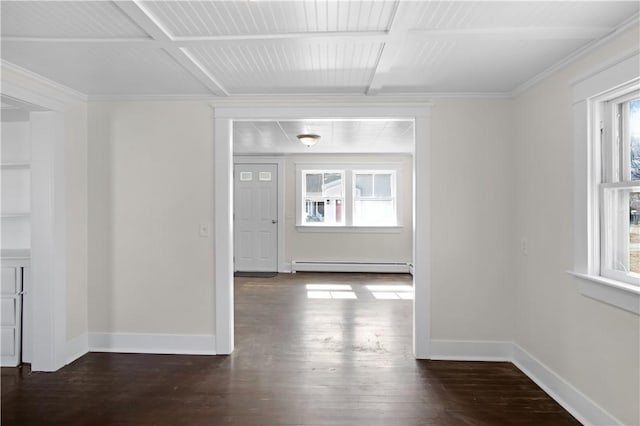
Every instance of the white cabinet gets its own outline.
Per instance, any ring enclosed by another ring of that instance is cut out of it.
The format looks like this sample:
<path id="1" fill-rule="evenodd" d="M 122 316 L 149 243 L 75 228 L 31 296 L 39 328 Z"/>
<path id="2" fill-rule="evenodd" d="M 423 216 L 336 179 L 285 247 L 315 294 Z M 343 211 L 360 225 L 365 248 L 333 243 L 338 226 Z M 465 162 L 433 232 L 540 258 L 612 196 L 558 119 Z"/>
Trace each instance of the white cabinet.
<path id="1" fill-rule="evenodd" d="M 22 336 L 23 280 L 24 267 L 9 267 L 3 266 L 1 269 L 0 313 L 1 337 L 0 344 L 1 366 L 5 367 L 16 366 L 21 362 Z"/>
<path id="2" fill-rule="evenodd" d="M 0 282 L 0 321 L 1 327 L 0 344 L 1 366 L 16 366 L 23 360 L 27 361 L 29 348 L 22 345 L 23 336 L 30 326 L 28 319 L 23 314 L 23 308 L 28 309 L 29 304 L 28 299 L 24 294 L 28 281 L 31 240 L 31 188 L 30 149 L 31 127 L 29 121 L 2 122 L 0 173 L 1 171 L 1 202 L 0 219 L 2 223 L 2 232 L 0 244 L 2 264 Z"/>

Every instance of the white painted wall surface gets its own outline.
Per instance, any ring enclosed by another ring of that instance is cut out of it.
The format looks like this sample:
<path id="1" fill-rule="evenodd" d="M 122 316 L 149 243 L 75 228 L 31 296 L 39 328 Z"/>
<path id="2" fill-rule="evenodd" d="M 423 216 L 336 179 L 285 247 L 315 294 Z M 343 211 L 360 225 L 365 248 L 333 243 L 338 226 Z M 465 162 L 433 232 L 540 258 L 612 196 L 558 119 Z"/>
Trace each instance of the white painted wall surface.
<path id="1" fill-rule="evenodd" d="M 432 298 L 432 339 L 457 340 L 510 340 L 512 335 L 513 269 L 512 265 L 513 203 L 514 194 L 513 131 L 511 120 L 511 100 L 437 100 L 432 111 L 432 189 L 431 258 Z"/>
<path id="2" fill-rule="evenodd" d="M 66 241 L 67 263 L 67 342 L 88 331 L 88 149 L 87 106 L 86 102 L 74 102 L 66 104 L 65 115 L 65 159 L 66 181 Z"/>
<path id="3" fill-rule="evenodd" d="M 521 346 L 590 398 L 625 424 L 640 425 L 640 317 L 582 296 L 576 289 L 575 279 L 564 272 L 573 268 L 573 119 L 572 90 L 569 81 L 626 51 L 638 48 L 639 32 L 635 27 L 527 91 L 515 100 L 516 153 L 514 159 L 516 185 L 516 231 L 512 247 L 518 247 L 522 239 L 526 239 L 528 248 L 526 257 L 514 250 L 517 267 L 515 308 L 516 316 L 515 341 Z"/>
<path id="4" fill-rule="evenodd" d="M 285 198 L 286 254 L 286 262 L 299 261 L 408 262 L 412 262 L 412 157 L 408 155 L 385 154 L 381 155 L 364 155 L 346 154 L 344 155 L 295 155 L 286 157 L 286 194 Z M 396 163 L 400 165 L 397 176 L 397 186 L 401 228 L 398 233 L 368 233 L 336 231 L 328 232 L 301 232 L 296 225 L 296 163 L 305 164 L 335 164 L 339 169 L 339 164 L 376 163 Z"/>
<path id="5" fill-rule="evenodd" d="M 200 224 L 211 222 L 213 184 L 212 167 L 213 116 L 210 107 L 205 102 L 145 102 L 101 103 L 90 104 L 89 146 L 90 275 L 89 304 L 90 332 L 189 334 L 210 335 L 214 333 L 213 250 L 212 239 L 199 237 Z"/>

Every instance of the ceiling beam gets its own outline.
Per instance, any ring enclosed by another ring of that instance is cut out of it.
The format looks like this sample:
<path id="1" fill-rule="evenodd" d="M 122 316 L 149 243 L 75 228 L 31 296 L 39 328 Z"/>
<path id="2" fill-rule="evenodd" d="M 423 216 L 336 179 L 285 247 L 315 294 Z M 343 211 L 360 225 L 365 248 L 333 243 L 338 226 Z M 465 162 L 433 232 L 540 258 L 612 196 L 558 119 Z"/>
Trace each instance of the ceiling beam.
<path id="1" fill-rule="evenodd" d="M 396 59 L 403 45 L 406 41 L 406 37 L 408 32 L 406 22 L 399 22 L 406 20 L 407 12 L 407 3 L 397 2 L 392 17 L 388 33 L 389 38 L 383 43 L 372 77 L 366 90 L 366 95 L 374 95 L 380 92 L 386 81 L 388 73 L 396 61 Z"/>
<path id="2" fill-rule="evenodd" d="M 234 35 L 179 37 L 172 37 L 160 32 L 156 37 L 112 38 L 33 37 L 23 36 L 2 36 L 2 42 L 45 43 L 64 43 L 97 44 L 120 43 L 158 48 L 164 48 L 170 46 L 186 47 L 203 46 L 238 41 L 249 42 L 286 41 L 310 40 L 315 41 L 354 41 L 387 42 L 395 33 L 397 37 L 397 30 L 392 33 L 388 31 L 346 31 L 324 32 L 304 32 Z M 448 40 L 485 38 L 489 39 L 522 40 L 566 39 L 585 40 L 597 39 L 613 31 L 611 27 L 529 27 L 525 28 L 509 27 L 488 27 L 490 28 L 446 29 L 409 29 L 403 33 L 407 36 L 422 39 L 444 39 Z"/>
<path id="3" fill-rule="evenodd" d="M 135 0 L 133 1 L 119 1 L 115 3 L 123 12 L 126 15 L 156 41 L 163 43 L 167 43 L 167 45 L 162 47 L 165 51 L 168 54 L 181 65 L 214 94 L 218 96 L 229 96 L 229 94 L 216 78 L 190 55 L 183 49 L 176 45 L 169 32 L 145 7 L 141 2 Z"/>

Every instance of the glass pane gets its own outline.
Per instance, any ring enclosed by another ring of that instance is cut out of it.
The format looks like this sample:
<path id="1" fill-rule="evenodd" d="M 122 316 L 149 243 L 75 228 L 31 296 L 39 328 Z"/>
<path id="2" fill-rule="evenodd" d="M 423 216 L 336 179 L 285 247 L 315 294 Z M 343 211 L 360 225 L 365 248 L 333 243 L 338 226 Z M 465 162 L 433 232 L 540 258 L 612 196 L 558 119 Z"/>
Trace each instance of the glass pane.
<path id="1" fill-rule="evenodd" d="M 354 203 L 354 225 L 361 226 L 394 226 L 396 223 L 393 201 L 389 200 L 382 201 L 380 200 L 356 200 Z"/>
<path id="2" fill-rule="evenodd" d="M 305 200 L 305 223 L 324 223 L 324 201 Z"/>
<path id="3" fill-rule="evenodd" d="M 629 198 L 630 211 L 629 242 L 629 248 L 630 246 L 629 254 L 630 260 L 629 258 L 630 271 L 637 273 L 640 273 L 640 192 L 631 192 Z"/>
<path id="4" fill-rule="evenodd" d="M 392 192 L 391 191 L 391 174 L 378 174 L 374 177 L 375 183 L 374 181 L 375 194 L 373 194 L 377 197 L 391 197 Z"/>
<path id="5" fill-rule="evenodd" d="M 626 275 L 630 273 L 640 273 L 640 188 L 608 188 L 604 189 L 603 218 L 603 266 L 606 270 L 610 270 L 617 274 Z"/>
<path id="6" fill-rule="evenodd" d="M 313 194 L 314 195 L 322 195 L 322 174 L 306 174 L 306 193 L 309 195 Z"/>
<path id="7" fill-rule="evenodd" d="M 324 191 L 323 195 L 326 197 L 341 197 L 343 193 L 342 188 L 342 177 L 341 173 L 324 173 Z"/>
<path id="8" fill-rule="evenodd" d="M 373 174 L 356 174 L 356 192 L 355 197 L 369 197 L 373 196 Z"/>
<path id="9" fill-rule="evenodd" d="M 309 200 L 305 200 L 305 223 L 310 224 L 338 225 L 342 224 L 344 215 L 343 212 L 343 204 L 342 200 L 328 199 L 323 201 Z"/>
<path id="10" fill-rule="evenodd" d="M 636 99 L 628 102 L 628 130 L 630 138 L 630 168 L 631 180 L 640 180 L 640 99 Z"/>

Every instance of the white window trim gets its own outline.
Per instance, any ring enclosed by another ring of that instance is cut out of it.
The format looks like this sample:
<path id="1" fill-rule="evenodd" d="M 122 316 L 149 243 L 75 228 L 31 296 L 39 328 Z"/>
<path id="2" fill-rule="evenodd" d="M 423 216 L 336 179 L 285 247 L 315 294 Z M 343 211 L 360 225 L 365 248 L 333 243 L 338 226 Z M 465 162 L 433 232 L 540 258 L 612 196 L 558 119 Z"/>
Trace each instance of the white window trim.
<path id="1" fill-rule="evenodd" d="M 356 163 L 346 163 L 334 162 L 328 163 L 302 162 L 296 163 L 296 228 L 299 232 L 362 233 L 400 233 L 404 227 L 402 220 L 402 191 L 398 191 L 397 186 L 402 180 L 402 174 L 401 163 L 374 163 L 370 162 Z M 345 216 L 343 225 L 315 225 L 302 222 L 302 171 L 326 171 L 343 172 L 343 188 L 344 212 Z M 394 193 L 395 197 L 395 204 L 396 224 L 376 226 L 368 225 L 359 226 L 353 224 L 353 206 L 354 196 L 353 192 L 355 172 L 360 173 L 368 172 L 372 173 L 385 172 L 392 172 L 395 185 Z"/>
<path id="2" fill-rule="evenodd" d="M 568 272 L 577 278 L 576 285 L 581 294 L 627 311 L 640 315 L 640 287 L 601 276 L 600 269 L 600 244 L 599 223 L 598 186 L 600 182 L 600 155 L 596 138 L 599 132 L 594 128 L 597 104 L 603 100 L 601 95 L 607 93 L 609 99 L 615 96 L 615 89 L 621 89 L 621 93 L 640 87 L 640 55 L 638 50 L 634 50 L 607 64 L 607 68 L 601 68 L 573 82 L 574 108 L 574 270 Z"/>

